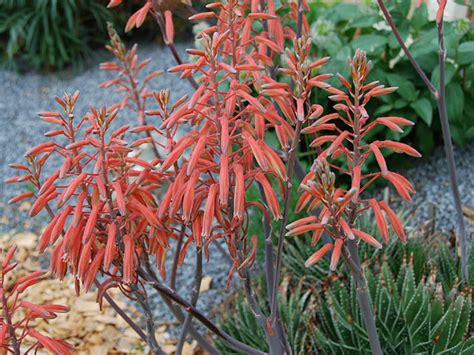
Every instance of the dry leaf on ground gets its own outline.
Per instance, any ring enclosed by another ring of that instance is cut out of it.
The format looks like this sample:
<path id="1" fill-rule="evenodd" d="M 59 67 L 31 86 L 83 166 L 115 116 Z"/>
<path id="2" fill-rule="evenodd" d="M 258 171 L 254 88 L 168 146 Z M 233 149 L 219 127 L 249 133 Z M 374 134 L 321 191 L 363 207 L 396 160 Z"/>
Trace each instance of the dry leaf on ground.
<path id="1" fill-rule="evenodd" d="M 212 284 L 212 277 L 210 276 L 206 276 L 202 278 L 202 280 L 200 288 L 200 292 L 204 292 L 208 291 L 211 288 Z"/>

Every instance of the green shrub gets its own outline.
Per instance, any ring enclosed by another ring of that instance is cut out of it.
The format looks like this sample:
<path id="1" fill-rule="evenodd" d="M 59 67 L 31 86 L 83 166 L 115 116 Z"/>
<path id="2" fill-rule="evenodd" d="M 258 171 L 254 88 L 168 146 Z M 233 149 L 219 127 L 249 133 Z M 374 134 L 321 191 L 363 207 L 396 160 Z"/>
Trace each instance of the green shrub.
<path id="1" fill-rule="evenodd" d="M 375 65 L 370 77 L 390 86 L 398 86 L 399 90 L 395 94 L 375 99 L 368 111 L 380 116 L 388 115 L 405 117 L 416 122 L 415 126 L 406 129 L 404 133 L 392 133 L 388 139 L 408 141 L 425 154 L 429 154 L 436 144 L 440 143 L 441 131 L 435 102 L 405 56 L 400 54 L 400 48 L 390 29 L 386 24 L 375 2 L 369 2 L 364 6 L 342 3 L 329 7 L 319 2 L 313 2 L 310 18 L 312 39 L 314 44 L 314 55 L 332 57 L 328 70 L 345 74 L 347 69 L 346 62 L 356 48 L 364 49 Z M 448 59 L 447 70 L 447 102 L 452 136 L 455 142 L 462 145 L 474 138 L 474 113 L 471 108 L 474 104 L 474 64 L 472 60 L 474 56 L 474 26 L 467 19 L 445 23 L 445 39 Z M 428 13 L 426 3 L 417 8 L 411 6 L 413 2 L 409 0 L 395 0 L 387 3 L 397 25 L 414 56 L 437 87 L 438 83 L 437 33 L 435 23 L 428 20 Z M 326 102 L 326 107 L 332 104 L 324 97 L 315 97 L 317 103 Z"/>
<path id="2" fill-rule="evenodd" d="M 37 69 L 41 68 L 52 69 L 61 68 L 68 64 L 80 65 L 93 45 L 101 45 L 105 42 L 106 31 L 105 27 L 106 21 L 111 19 L 110 14 L 103 2 L 91 0 L 0 0 L 0 33 L 5 39 L 2 44 L 4 48 L 3 52 L 10 64 L 17 66 L 18 62 Z"/>
<path id="3" fill-rule="evenodd" d="M 92 49 L 101 48 L 106 44 L 108 39 L 106 24 L 110 20 L 121 33 L 130 14 L 140 8 L 141 1 L 126 1 L 113 11 L 109 11 L 106 6 L 109 1 L 103 0 L 0 0 L 0 49 L 3 55 L 2 62 L 8 66 L 17 69 L 44 69 L 51 70 L 60 69 L 68 65 L 72 65 L 77 68 L 82 66 L 86 58 L 92 53 Z M 138 33 L 126 35 L 130 39 L 139 39 L 143 41 L 153 41 L 156 37 L 161 42 L 161 35 L 156 29 L 156 25 L 150 17 L 143 25 Z M 176 38 L 183 39 L 189 34 L 190 24 L 187 18 L 190 13 L 177 11 L 175 22 Z M 203 6 L 200 1 L 195 8 L 201 10 Z"/>

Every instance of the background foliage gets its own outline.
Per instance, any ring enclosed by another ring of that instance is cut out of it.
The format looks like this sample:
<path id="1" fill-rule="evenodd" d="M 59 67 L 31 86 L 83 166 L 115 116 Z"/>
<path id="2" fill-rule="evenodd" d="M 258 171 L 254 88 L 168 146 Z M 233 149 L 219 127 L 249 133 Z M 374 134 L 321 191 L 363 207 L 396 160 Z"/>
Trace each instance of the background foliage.
<path id="1" fill-rule="evenodd" d="M 106 26 L 107 21 L 112 21 L 121 34 L 129 15 L 138 9 L 143 3 L 139 0 L 126 1 L 113 12 L 106 8 L 108 0 L 0 0 L 0 50 L 2 54 L 3 63 L 10 67 L 17 69 L 40 69 L 55 70 L 70 65 L 76 68 L 80 68 L 92 53 L 91 49 L 102 48 L 107 42 L 108 38 Z M 128 38 L 134 41 L 138 39 L 150 41 L 160 36 L 156 29 L 156 25 L 151 20 L 146 22 L 138 34 L 139 38 Z M 181 16 L 176 19 L 177 35 L 189 30 Z"/>
<path id="2" fill-rule="evenodd" d="M 111 20 L 111 15 L 102 2 L 90 0 L 0 0 L 0 34 L 2 38 L 1 44 L 4 55 L 4 59 L 8 60 L 10 65 L 17 66 L 23 64 L 36 69 L 43 68 L 57 69 L 69 64 L 79 65 L 89 53 L 91 48 L 105 43 L 106 21 Z"/>
<path id="3" fill-rule="evenodd" d="M 340 3 L 333 6 L 327 6 L 325 1 L 312 2 L 312 10 L 309 17 L 315 56 L 331 56 L 330 71 L 345 74 L 347 58 L 358 48 L 364 49 L 373 63 L 374 68 L 369 76 L 374 80 L 378 80 L 386 85 L 400 87 L 396 93 L 376 99 L 368 110 L 377 116 L 394 115 L 405 117 L 416 122 L 416 126 L 407 128 L 403 134 L 392 132 L 388 139 L 408 141 L 425 155 L 429 154 L 437 144 L 441 144 L 441 131 L 435 102 L 405 56 L 401 54 L 399 46 L 373 0 L 365 5 L 357 5 Z M 464 19 L 445 23 L 445 43 L 447 50 L 447 102 L 452 136 L 456 144 L 462 145 L 474 138 L 474 113 L 471 108 L 474 104 L 474 28 L 472 22 Z M 387 3 L 397 26 L 415 58 L 437 86 L 438 84 L 437 31 L 434 21 L 429 20 L 427 7 L 424 3 L 417 9 L 411 0 L 394 0 Z M 325 101 L 320 96 L 318 102 Z"/>

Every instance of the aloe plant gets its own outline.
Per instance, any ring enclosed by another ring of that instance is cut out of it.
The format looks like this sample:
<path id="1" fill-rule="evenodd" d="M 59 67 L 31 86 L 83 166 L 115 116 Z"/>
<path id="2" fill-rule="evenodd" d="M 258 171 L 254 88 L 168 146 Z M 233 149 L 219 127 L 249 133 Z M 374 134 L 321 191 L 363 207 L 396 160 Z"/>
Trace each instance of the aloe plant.
<path id="1" fill-rule="evenodd" d="M 447 247 L 441 246 L 430 260 L 427 256 L 427 249 L 421 247 L 422 241 L 411 240 L 404 246 L 393 244 L 387 250 L 395 259 L 402 258 L 399 265 L 385 255 L 379 255 L 365 261 L 371 263 L 376 271 L 367 273 L 369 289 L 373 303 L 382 347 L 385 354 L 471 354 L 474 350 L 474 337 L 470 336 L 472 332 L 471 320 L 474 316 L 472 309 L 472 283 L 461 290 L 455 281 L 460 272 L 458 262 Z M 319 350 L 325 354 L 370 354 L 370 346 L 358 305 L 354 285 L 345 270 L 324 285 L 325 292 L 315 294 L 315 284 L 311 285 L 323 271 L 315 271 L 302 281 L 299 277 L 298 269 L 289 268 L 291 279 L 288 287 L 294 287 L 297 291 L 288 298 L 287 302 L 280 300 L 280 310 L 294 354 L 315 353 Z M 251 310 L 243 301 L 242 297 L 238 297 L 228 313 L 233 315 L 222 320 L 224 330 L 236 338 L 266 352 L 265 336 L 259 327 Z M 304 242 L 299 241 L 289 249 L 290 255 L 296 251 L 304 253 Z M 225 353 L 231 350 L 222 343 L 217 347 Z M 291 258 L 287 256 L 284 261 L 286 269 Z M 436 270 L 430 266 L 435 262 L 441 266 Z M 316 317 L 310 317 L 314 310 L 316 310 Z M 296 279 L 299 284 L 291 286 Z M 471 268 L 474 259 L 471 254 Z M 261 292 L 265 291 L 262 283 Z M 362 254 L 367 256 L 364 249 Z"/>
<path id="2" fill-rule="evenodd" d="M 469 293 L 454 289 L 446 291 L 437 280 L 434 272 L 429 275 L 425 275 L 417 282 L 415 276 L 414 257 L 403 262 L 397 274 L 394 274 L 387 262 L 382 263 L 379 274 L 368 272 L 367 277 L 383 351 L 387 354 L 472 354 L 474 350 L 474 338 L 468 336 L 470 323 L 472 299 Z M 314 332 L 315 341 L 324 353 L 333 354 L 365 354 L 371 351 L 357 304 L 354 285 L 337 282 L 319 303 L 317 315 L 317 326 Z"/>
<path id="3" fill-rule="evenodd" d="M 288 335 L 288 341 L 293 354 L 312 353 L 316 351 L 316 347 L 312 343 L 310 336 L 312 330 L 307 326 L 311 323 L 310 315 L 314 313 L 315 306 L 311 291 L 305 291 L 301 284 L 294 287 L 287 284 L 285 292 L 280 292 L 278 299 L 279 311 L 286 330 Z M 259 326 L 255 317 L 250 307 L 246 304 L 243 295 L 238 295 L 227 311 L 222 313 L 231 315 L 231 317 L 226 317 L 221 320 L 222 329 L 235 338 L 252 346 L 263 351 L 269 351 L 264 332 Z M 270 306 L 264 301 L 266 297 L 265 280 L 260 277 L 258 289 L 259 301 L 261 308 Z M 225 354 L 240 354 L 225 344 L 224 342 L 218 341 L 216 346 Z"/>

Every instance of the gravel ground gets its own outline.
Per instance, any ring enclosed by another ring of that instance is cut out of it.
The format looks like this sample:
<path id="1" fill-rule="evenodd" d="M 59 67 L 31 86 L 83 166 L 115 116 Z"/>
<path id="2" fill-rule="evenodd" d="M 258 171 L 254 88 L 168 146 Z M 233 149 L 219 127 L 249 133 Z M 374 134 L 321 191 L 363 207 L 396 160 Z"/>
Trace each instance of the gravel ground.
<path id="1" fill-rule="evenodd" d="M 429 159 L 424 159 L 413 168 L 405 172 L 405 176 L 413 183 L 416 191 L 411 206 L 406 204 L 406 208 L 415 209 L 414 219 L 410 223 L 415 226 L 425 221 L 430 218 L 430 209 L 434 206 L 436 210 L 436 229 L 448 233 L 456 229 L 456 216 L 451 189 L 448 170 L 445 158 L 444 147 L 439 147 Z M 460 194 L 464 206 L 474 207 L 474 142 L 472 142 L 465 147 L 455 147 L 455 154 L 457 169 Z M 473 229 L 466 220 L 466 228 Z"/>
<path id="2" fill-rule="evenodd" d="M 13 175 L 7 164 L 15 162 L 22 162 L 25 150 L 43 140 L 43 133 L 50 129 L 48 125 L 39 120 L 35 113 L 56 109 L 54 97 L 68 91 L 81 90 L 81 95 L 76 112 L 85 113 L 91 104 L 97 106 L 114 103 L 121 95 L 97 87 L 97 83 L 111 78 L 111 73 L 99 70 L 98 63 L 103 60 L 110 60 L 110 54 L 101 51 L 98 61 L 87 70 L 75 76 L 70 72 L 50 74 L 30 74 L 24 75 L 7 71 L 0 71 L 0 132 L 0 170 L 1 174 L 0 189 L 0 233 L 25 230 L 38 231 L 44 222 L 37 218 L 31 223 L 26 217 L 28 206 L 11 207 L 6 205 L 7 200 L 23 190 L 18 184 L 6 186 L 2 181 L 7 177 Z M 444 151 L 440 148 L 433 156 L 418 163 L 415 169 L 407 171 L 408 178 L 413 181 L 417 191 L 411 208 L 416 207 L 415 219 L 411 223 L 415 224 L 427 219 L 430 204 L 437 206 L 437 228 L 447 232 L 455 228 L 455 217 L 450 190 L 447 168 L 444 159 Z M 213 307 L 222 303 L 228 295 L 225 286 L 229 265 L 219 252 L 213 250 L 213 263 L 204 263 L 204 275 L 212 277 L 212 287 L 200 300 L 199 308 L 210 313 Z M 462 199 L 465 204 L 474 207 L 474 143 L 462 149 L 456 149 L 456 154 Z M 171 88 L 174 98 L 178 98 L 192 91 L 187 81 L 182 81 L 176 75 L 165 74 L 154 81 L 154 89 Z M 150 57 L 154 59 L 149 69 L 167 68 L 175 64 L 166 49 L 146 46 L 138 50 L 142 58 Z M 194 257 L 190 254 L 178 275 L 179 291 L 187 295 L 193 287 Z M 152 303 L 159 320 L 163 321 L 173 319 L 158 298 L 152 298 Z M 179 49 L 182 53 L 187 45 L 180 45 Z M 127 117 L 122 116 L 123 124 L 126 123 Z"/>

